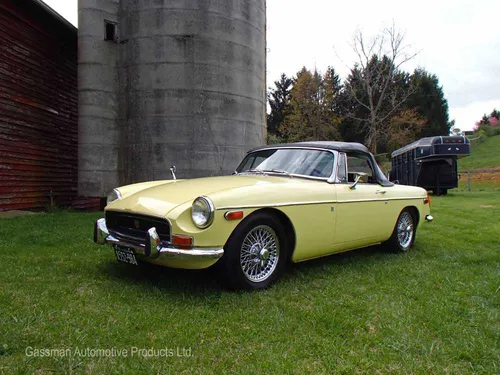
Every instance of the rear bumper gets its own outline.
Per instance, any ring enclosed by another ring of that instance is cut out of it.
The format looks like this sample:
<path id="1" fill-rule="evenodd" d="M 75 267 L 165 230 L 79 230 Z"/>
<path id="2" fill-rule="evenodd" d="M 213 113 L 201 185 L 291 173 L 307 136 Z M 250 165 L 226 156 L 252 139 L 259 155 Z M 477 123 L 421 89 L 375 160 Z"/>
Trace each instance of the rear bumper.
<path id="1" fill-rule="evenodd" d="M 213 264 L 223 256 L 224 252 L 223 248 L 204 248 L 200 247 L 180 248 L 160 239 L 154 227 L 149 229 L 145 238 L 141 243 L 128 241 L 110 233 L 106 225 L 105 219 L 101 218 L 96 221 L 94 229 L 94 242 L 101 245 L 108 244 L 125 247 L 133 249 L 134 253 L 141 259 L 154 263 L 179 268 L 206 268 Z"/>

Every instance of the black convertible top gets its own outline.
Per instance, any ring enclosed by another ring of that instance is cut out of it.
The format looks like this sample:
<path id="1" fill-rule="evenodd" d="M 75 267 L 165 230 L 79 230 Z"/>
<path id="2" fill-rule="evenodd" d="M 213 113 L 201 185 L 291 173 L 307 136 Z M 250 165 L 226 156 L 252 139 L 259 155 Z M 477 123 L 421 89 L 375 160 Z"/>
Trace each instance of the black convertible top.
<path id="1" fill-rule="evenodd" d="M 262 146 L 257 147 L 247 152 L 249 153 L 263 149 L 271 148 L 304 147 L 309 148 L 324 149 L 335 150 L 343 152 L 356 152 L 369 153 L 367 147 L 359 143 L 351 142 L 324 141 L 307 141 L 305 142 L 288 143 L 278 144 L 274 144 Z"/>
<path id="2" fill-rule="evenodd" d="M 351 142 L 321 141 L 309 141 L 305 142 L 301 142 L 278 144 L 274 144 L 262 146 L 252 149 L 248 153 L 266 149 L 283 148 L 300 147 L 318 149 L 323 149 L 334 150 L 347 153 L 348 152 L 359 152 L 369 156 L 375 169 L 375 176 L 374 176 L 379 184 L 385 187 L 390 187 L 395 185 L 387 179 L 376 162 L 374 157 L 370 152 L 367 147 L 359 143 Z"/>

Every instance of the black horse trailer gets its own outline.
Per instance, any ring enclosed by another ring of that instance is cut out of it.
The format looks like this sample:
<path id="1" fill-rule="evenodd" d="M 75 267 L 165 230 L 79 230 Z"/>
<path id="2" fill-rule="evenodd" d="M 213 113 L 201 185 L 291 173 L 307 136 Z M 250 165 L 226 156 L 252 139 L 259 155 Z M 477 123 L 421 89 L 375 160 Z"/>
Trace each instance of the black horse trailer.
<path id="1" fill-rule="evenodd" d="M 470 151 L 470 142 L 466 137 L 460 136 L 436 136 L 421 139 L 405 146 L 395 151 L 391 154 L 392 162 L 392 168 L 390 172 L 390 180 L 397 183 L 405 185 L 419 186 L 431 191 L 436 195 L 446 195 L 449 189 L 456 188 L 458 184 L 457 159 L 469 155 Z"/>

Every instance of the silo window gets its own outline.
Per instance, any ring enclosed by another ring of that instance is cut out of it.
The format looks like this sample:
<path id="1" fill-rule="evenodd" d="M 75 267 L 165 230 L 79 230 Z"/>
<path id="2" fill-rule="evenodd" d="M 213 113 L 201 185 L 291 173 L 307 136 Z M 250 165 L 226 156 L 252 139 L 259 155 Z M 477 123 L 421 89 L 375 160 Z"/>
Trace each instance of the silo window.
<path id="1" fill-rule="evenodd" d="M 104 38 L 106 41 L 117 42 L 118 40 L 117 24 L 115 22 L 107 21 L 109 20 L 104 20 L 105 36 Z"/>

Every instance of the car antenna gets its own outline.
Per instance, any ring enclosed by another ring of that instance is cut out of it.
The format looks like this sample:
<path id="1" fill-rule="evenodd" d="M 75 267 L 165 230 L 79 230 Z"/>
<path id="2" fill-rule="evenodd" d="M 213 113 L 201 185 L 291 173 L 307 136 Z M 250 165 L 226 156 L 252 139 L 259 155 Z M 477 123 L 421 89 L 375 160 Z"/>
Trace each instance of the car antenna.
<path id="1" fill-rule="evenodd" d="M 173 165 L 170 167 L 170 171 L 172 175 L 173 180 L 176 180 L 176 174 L 175 176 L 176 169 L 175 165 Z"/>

